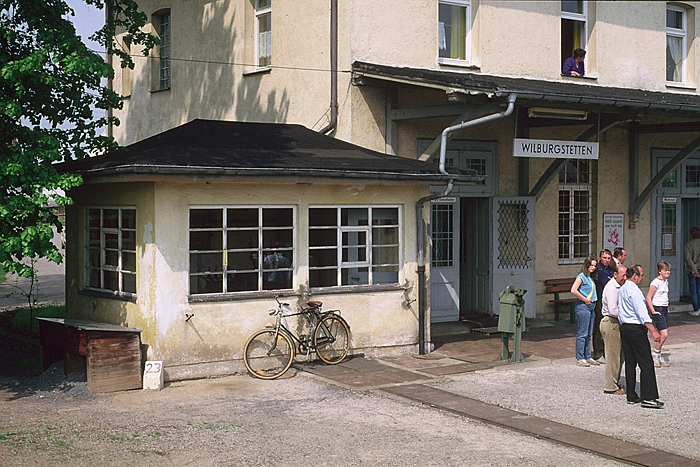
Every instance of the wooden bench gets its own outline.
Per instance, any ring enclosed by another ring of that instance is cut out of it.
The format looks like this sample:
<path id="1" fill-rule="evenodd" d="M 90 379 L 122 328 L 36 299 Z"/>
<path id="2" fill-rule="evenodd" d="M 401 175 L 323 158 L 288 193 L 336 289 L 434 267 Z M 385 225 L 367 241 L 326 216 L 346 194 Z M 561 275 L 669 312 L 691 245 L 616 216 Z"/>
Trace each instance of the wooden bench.
<path id="1" fill-rule="evenodd" d="M 562 299 L 559 294 L 562 292 L 570 292 L 572 286 L 576 278 L 565 278 L 545 280 L 545 293 L 551 293 L 554 295 L 554 299 L 548 301 L 554 304 L 555 314 L 555 320 L 559 321 L 560 308 L 568 306 L 570 315 L 570 323 L 574 324 L 576 320 L 575 311 L 575 304 L 578 298 L 566 298 Z"/>

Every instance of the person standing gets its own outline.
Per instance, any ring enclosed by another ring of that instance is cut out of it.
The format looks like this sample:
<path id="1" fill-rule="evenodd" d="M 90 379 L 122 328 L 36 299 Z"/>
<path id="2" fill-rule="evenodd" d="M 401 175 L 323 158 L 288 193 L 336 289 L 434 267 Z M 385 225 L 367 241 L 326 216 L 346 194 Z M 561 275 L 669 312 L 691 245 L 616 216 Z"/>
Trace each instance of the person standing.
<path id="1" fill-rule="evenodd" d="M 649 289 L 646 296 L 646 301 L 650 311 L 653 323 L 660 335 L 660 341 L 655 343 L 652 357 L 655 367 L 666 367 L 670 365 L 667 359 L 661 357 L 661 350 L 664 343 L 668 336 L 668 311 L 669 299 L 668 294 L 669 290 L 668 281 L 671 271 L 671 265 L 665 261 L 661 261 L 657 264 L 658 276 L 651 281 Z"/>
<path id="2" fill-rule="evenodd" d="M 651 408 L 663 408 L 664 403 L 658 400 L 659 396 L 651 350 L 647 332 L 651 332 L 655 343 L 660 340 L 660 335 L 654 326 L 647 310 L 644 296 L 638 286 L 644 278 L 643 269 L 640 265 L 636 264 L 629 267 L 626 272 L 626 282 L 621 286 L 618 296 L 618 317 L 620 324 L 620 333 L 624 355 L 626 384 L 627 404 L 641 403 L 642 407 Z M 640 369 L 640 391 L 641 399 L 636 392 L 636 369 L 638 365 Z"/>
<path id="3" fill-rule="evenodd" d="M 613 258 L 615 262 L 616 265 L 623 264 L 624 264 L 625 261 L 627 257 L 626 251 L 623 247 L 618 247 L 614 249 L 613 254 Z"/>
<path id="4" fill-rule="evenodd" d="M 578 48 L 573 51 L 573 56 L 566 59 L 563 64 L 562 70 L 562 74 L 565 75 L 579 77 L 583 77 L 585 74 L 585 67 L 584 62 L 586 51 L 580 48 Z"/>
<path id="5" fill-rule="evenodd" d="M 689 289 L 694 310 L 688 313 L 692 316 L 700 316 L 700 271 L 697 269 L 700 264 L 700 228 L 695 226 L 690 229 L 691 240 L 684 246 L 685 260 L 685 268 L 689 281 Z"/>
<path id="6" fill-rule="evenodd" d="M 596 303 L 595 308 L 595 315 L 592 340 L 593 349 L 592 356 L 596 361 L 601 362 L 605 355 L 605 343 L 600 330 L 600 323 L 602 319 L 602 296 L 604 288 L 613 276 L 613 265 L 609 264 L 612 262 L 612 253 L 607 249 L 600 250 L 597 270 L 597 274 L 594 280 L 596 285 L 596 292 L 599 299 Z"/>
<path id="7" fill-rule="evenodd" d="M 577 365 L 587 367 L 593 365 L 599 365 L 601 364 L 592 358 L 590 344 L 594 321 L 594 309 L 597 299 L 596 288 L 590 274 L 595 272 L 597 268 L 597 261 L 593 256 L 589 256 L 585 260 L 580 273 L 577 276 L 571 288 L 571 293 L 578 299 L 576 303 L 575 308 L 577 323 L 577 331 L 575 348 Z"/>
<path id="8" fill-rule="evenodd" d="M 603 290 L 601 302 L 602 302 L 602 313 L 603 317 L 600 324 L 600 331 L 605 343 L 605 349 L 606 363 L 604 383 L 604 393 L 609 394 L 621 395 L 625 394 L 625 390 L 619 385 L 619 381 L 624 355 L 622 351 L 622 346 L 620 334 L 620 326 L 618 318 L 618 295 L 620 287 L 626 282 L 626 268 L 624 265 L 614 266 L 614 272 L 613 279 L 608 282 Z"/>

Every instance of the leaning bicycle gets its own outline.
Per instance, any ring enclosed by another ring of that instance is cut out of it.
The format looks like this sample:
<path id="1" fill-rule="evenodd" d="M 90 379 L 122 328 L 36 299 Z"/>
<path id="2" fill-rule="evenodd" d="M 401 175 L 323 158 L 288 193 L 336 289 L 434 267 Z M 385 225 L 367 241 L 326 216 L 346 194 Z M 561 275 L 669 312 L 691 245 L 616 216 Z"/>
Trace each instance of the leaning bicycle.
<path id="1" fill-rule="evenodd" d="M 333 365 L 342 362 L 348 354 L 350 346 L 350 333 L 348 324 L 340 315 L 340 310 L 322 311 L 322 301 L 308 301 L 300 312 L 293 312 L 289 303 L 280 302 L 276 296 L 277 308 L 269 311 L 270 316 L 276 316 L 275 324 L 258 331 L 249 338 L 244 347 L 244 362 L 248 371 L 252 376 L 263 379 L 274 379 L 284 374 L 292 364 L 298 351 L 309 359 L 313 350 L 323 363 Z M 309 323 L 309 334 L 297 335 L 289 329 L 285 318 L 304 315 Z"/>

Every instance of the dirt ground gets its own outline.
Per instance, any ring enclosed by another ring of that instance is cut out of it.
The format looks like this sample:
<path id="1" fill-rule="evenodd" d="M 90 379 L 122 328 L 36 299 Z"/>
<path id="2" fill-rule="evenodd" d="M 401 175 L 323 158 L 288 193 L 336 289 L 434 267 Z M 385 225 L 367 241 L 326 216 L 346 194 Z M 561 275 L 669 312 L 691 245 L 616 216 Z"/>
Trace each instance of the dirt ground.
<path id="1" fill-rule="evenodd" d="M 393 399 L 383 393 L 345 390 L 291 369 L 283 378 L 273 381 L 257 380 L 246 375 L 173 383 L 160 390 L 141 390 L 91 395 L 81 374 L 64 380 L 62 365 L 57 363 L 43 375 L 33 378 L 0 378 L 0 466 L 34 465 L 107 466 L 139 465 L 144 466 L 228 466 L 389 465 L 402 466 L 421 465 L 566 466 L 619 464 L 572 449 L 405 401 Z"/>

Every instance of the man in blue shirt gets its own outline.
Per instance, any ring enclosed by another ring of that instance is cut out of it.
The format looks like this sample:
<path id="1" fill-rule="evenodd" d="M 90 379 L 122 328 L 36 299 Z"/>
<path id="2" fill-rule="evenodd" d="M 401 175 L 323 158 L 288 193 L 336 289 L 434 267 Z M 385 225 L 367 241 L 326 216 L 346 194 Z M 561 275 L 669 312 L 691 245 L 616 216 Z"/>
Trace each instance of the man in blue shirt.
<path id="1" fill-rule="evenodd" d="M 642 267 L 637 264 L 629 267 L 626 273 L 627 279 L 620 289 L 618 296 L 618 319 L 620 323 L 620 332 L 625 359 L 626 394 L 628 404 L 641 402 L 641 407 L 654 408 L 663 408 L 664 403 L 658 400 L 658 391 L 650 345 L 647 335 L 647 331 L 651 332 L 655 342 L 660 342 L 660 334 L 653 325 L 647 309 L 644 296 L 639 287 L 644 276 Z M 641 400 L 636 394 L 636 369 L 638 365 L 640 369 L 640 378 Z"/>

